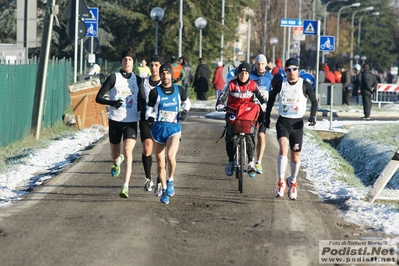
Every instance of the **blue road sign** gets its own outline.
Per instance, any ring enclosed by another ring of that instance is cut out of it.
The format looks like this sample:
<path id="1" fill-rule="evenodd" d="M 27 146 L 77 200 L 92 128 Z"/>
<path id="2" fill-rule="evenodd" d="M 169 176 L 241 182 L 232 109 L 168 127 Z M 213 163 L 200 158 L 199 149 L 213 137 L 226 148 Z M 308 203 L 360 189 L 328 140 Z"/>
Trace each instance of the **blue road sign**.
<path id="1" fill-rule="evenodd" d="M 89 22 L 94 23 L 92 22 L 98 23 L 98 12 L 99 14 L 98 8 L 88 7 L 89 12 L 91 16 L 87 18 L 82 19 L 86 22 Z"/>
<path id="2" fill-rule="evenodd" d="M 334 51 L 335 49 L 335 36 L 320 36 L 320 46 L 319 51 Z"/>
<path id="3" fill-rule="evenodd" d="M 298 19 L 282 18 L 280 20 L 280 26 L 287 27 L 298 27 L 303 25 L 302 20 Z"/>
<path id="4" fill-rule="evenodd" d="M 86 37 L 98 37 L 98 24 L 96 23 L 87 23 L 86 21 L 87 30 Z"/>
<path id="5" fill-rule="evenodd" d="M 311 73 L 309 73 L 305 72 L 305 73 L 300 74 L 300 77 L 308 82 L 309 82 L 313 89 L 315 88 L 315 83 L 316 85 L 315 78 Z"/>
<path id="6" fill-rule="evenodd" d="M 88 9 L 91 16 L 87 18 L 84 18 L 83 21 L 85 22 L 87 29 L 86 37 L 98 37 L 98 25 L 99 13 L 98 8 L 89 7 Z"/>
<path id="7" fill-rule="evenodd" d="M 304 20 L 303 23 L 303 34 L 308 35 L 317 35 L 317 20 Z"/>

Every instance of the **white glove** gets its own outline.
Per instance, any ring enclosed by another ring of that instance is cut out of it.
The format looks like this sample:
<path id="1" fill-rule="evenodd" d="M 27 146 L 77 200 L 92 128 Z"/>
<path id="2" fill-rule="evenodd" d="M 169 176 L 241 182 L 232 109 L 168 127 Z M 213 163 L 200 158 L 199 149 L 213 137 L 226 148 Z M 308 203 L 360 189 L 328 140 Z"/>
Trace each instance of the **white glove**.
<path id="1" fill-rule="evenodd" d="M 224 111 L 225 106 L 223 104 L 219 104 L 216 106 L 216 110 L 219 111 Z"/>
<path id="2" fill-rule="evenodd" d="M 260 106 L 263 112 L 267 111 L 266 110 L 266 106 L 267 107 L 266 103 L 262 104 Z"/>

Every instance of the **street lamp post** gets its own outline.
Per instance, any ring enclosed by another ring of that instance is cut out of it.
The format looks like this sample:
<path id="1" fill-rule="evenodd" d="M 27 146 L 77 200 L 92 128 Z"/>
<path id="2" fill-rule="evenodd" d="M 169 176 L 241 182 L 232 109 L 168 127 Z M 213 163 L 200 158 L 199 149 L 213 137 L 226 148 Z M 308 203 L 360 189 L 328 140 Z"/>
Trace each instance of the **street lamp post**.
<path id="1" fill-rule="evenodd" d="M 150 15 L 152 19 L 156 22 L 155 41 L 155 45 L 154 54 L 157 55 L 158 53 L 158 22 L 163 19 L 164 15 L 164 12 L 162 8 L 158 7 L 154 7 L 150 12 Z"/>
<path id="2" fill-rule="evenodd" d="M 271 62 L 275 63 L 275 46 L 277 45 L 278 41 L 279 40 L 275 37 L 273 37 L 270 39 L 270 43 L 272 46 L 272 59 L 273 61 Z"/>
<path id="3" fill-rule="evenodd" d="M 182 40 L 183 22 L 183 0 L 180 0 L 179 17 L 179 38 L 178 49 L 178 53 L 179 59 L 182 55 Z"/>
<path id="4" fill-rule="evenodd" d="M 361 56 L 361 58 L 360 58 L 362 61 L 362 65 L 364 65 L 367 58 L 366 56 Z"/>
<path id="5" fill-rule="evenodd" d="M 355 61 L 356 59 L 356 64 L 358 64 L 360 56 L 357 54 L 354 56 Z"/>
<path id="6" fill-rule="evenodd" d="M 341 11 L 348 8 L 354 7 L 358 7 L 362 4 L 358 2 L 359 3 L 354 3 L 350 5 L 341 7 L 338 12 L 337 19 L 337 37 L 336 46 L 336 50 L 337 56 L 339 53 L 339 33 L 340 17 Z"/>
<path id="7" fill-rule="evenodd" d="M 349 0 L 336 0 L 334 1 L 330 1 L 325 4 L 324 12 L 323 29 L 323 35 L 327 35 L 326 33 L 326 29 L 327 13 L 327 9 L 328 5 L 335 2 L 339 2 L 342 1 L 346 2 Z M 323 64 L 325 61 L 324 53 L 323 51 L 322 62 Z"/>
<path id="8" fill-rule="evenodd" d="M 268 0 L 265 0 L 264 18 L 263 39 L 263 54 L 266 55 L 266 44 L 267 30 L 267 26 L 268 14 L 267 10 L 268 4 Z"/>
<path id="9" fill-rule="evenodd" d="M 357 47 L 358 51 L 360 48 L 360 37 L 361 29 L 361 25 L 362 19 L 367 15 L 362 15 L 359 20 L 358 27 L 358 32 Z M 373 16 L 377 16 L 381 13 L 377 12 L 374 12 L 370 14 Z"/>
<path id="10" fill-rule="evenodd" d="M 207 23 L 206 19 L 202 17 L 200 17 L 195 20 L 195 25 L 199 30 L 200 34 L 199 35 L 199 58 L 203 57 L 202 56 L 202 29 L 204 29 L 206 27 Z"/>
<path id="11" fill-rule="evenodd" d="M 353 52 L 354 34 L 354 18 L 356 14 L 356 13 L 364 11 L 370 11 L 374 9 L 374 7 L 372 6 L 370 6 L 363 9 L 358 10 L 354 12 L 353 12 L 352 16 L 351 25 L 351 44 L 350 61 L 350 70 L 352 70 L 353 64 Z"/>

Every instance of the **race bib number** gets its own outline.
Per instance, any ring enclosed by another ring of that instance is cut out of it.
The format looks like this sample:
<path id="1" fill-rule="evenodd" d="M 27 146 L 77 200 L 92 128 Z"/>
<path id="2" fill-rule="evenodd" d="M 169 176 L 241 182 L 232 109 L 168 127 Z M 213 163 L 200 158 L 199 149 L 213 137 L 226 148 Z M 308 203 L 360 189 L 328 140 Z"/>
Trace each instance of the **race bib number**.
<path id="1" fill-rule="evenodd" d="M 159 113 L 159 121 L 162 122 L 177 123 L 177 112 L 161 110 Z"/>
<path id="2" fill-rule="evenodd" d="M 297 102 L 293 99 L 288 99 L 284 102 L 283 107 L 283 113 L 287 115 L 291 115 L 293 116 L 298 115 L 299 109 L 298 102 Z"/>

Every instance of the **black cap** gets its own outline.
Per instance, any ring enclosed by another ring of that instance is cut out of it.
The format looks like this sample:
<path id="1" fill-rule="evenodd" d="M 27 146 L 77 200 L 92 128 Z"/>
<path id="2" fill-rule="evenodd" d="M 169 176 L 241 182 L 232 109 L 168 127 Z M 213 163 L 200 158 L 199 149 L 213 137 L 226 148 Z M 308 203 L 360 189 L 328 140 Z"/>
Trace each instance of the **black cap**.
<path id="1" fill-rule="evenodd" d="M 161 65 L 159 71 L 159 73 L 161 73 L 165 71 L 167 71 L 171 74 L 173 74 L 173 71 L 171 65 L 167 63 L 165 63 Z"/>
<path id="2" fill-rule="evenodd" d="M 290 58 L 286 61 L 285 66 L 286 67 L 287 67 L 291 65 L 294 65 L 299 67 L 299 63 L 297 59 L 293 58 Z"/>
<path id="3" fill-rule="evenodd" d="M 244 62 L 242 63 L 238 66 L 236 74 L 237 74 L 237 75 L 243 71 L 245 71 L 249 73 L 251 72 L 251 68 L 249 64 L 246 62 Z"/>

